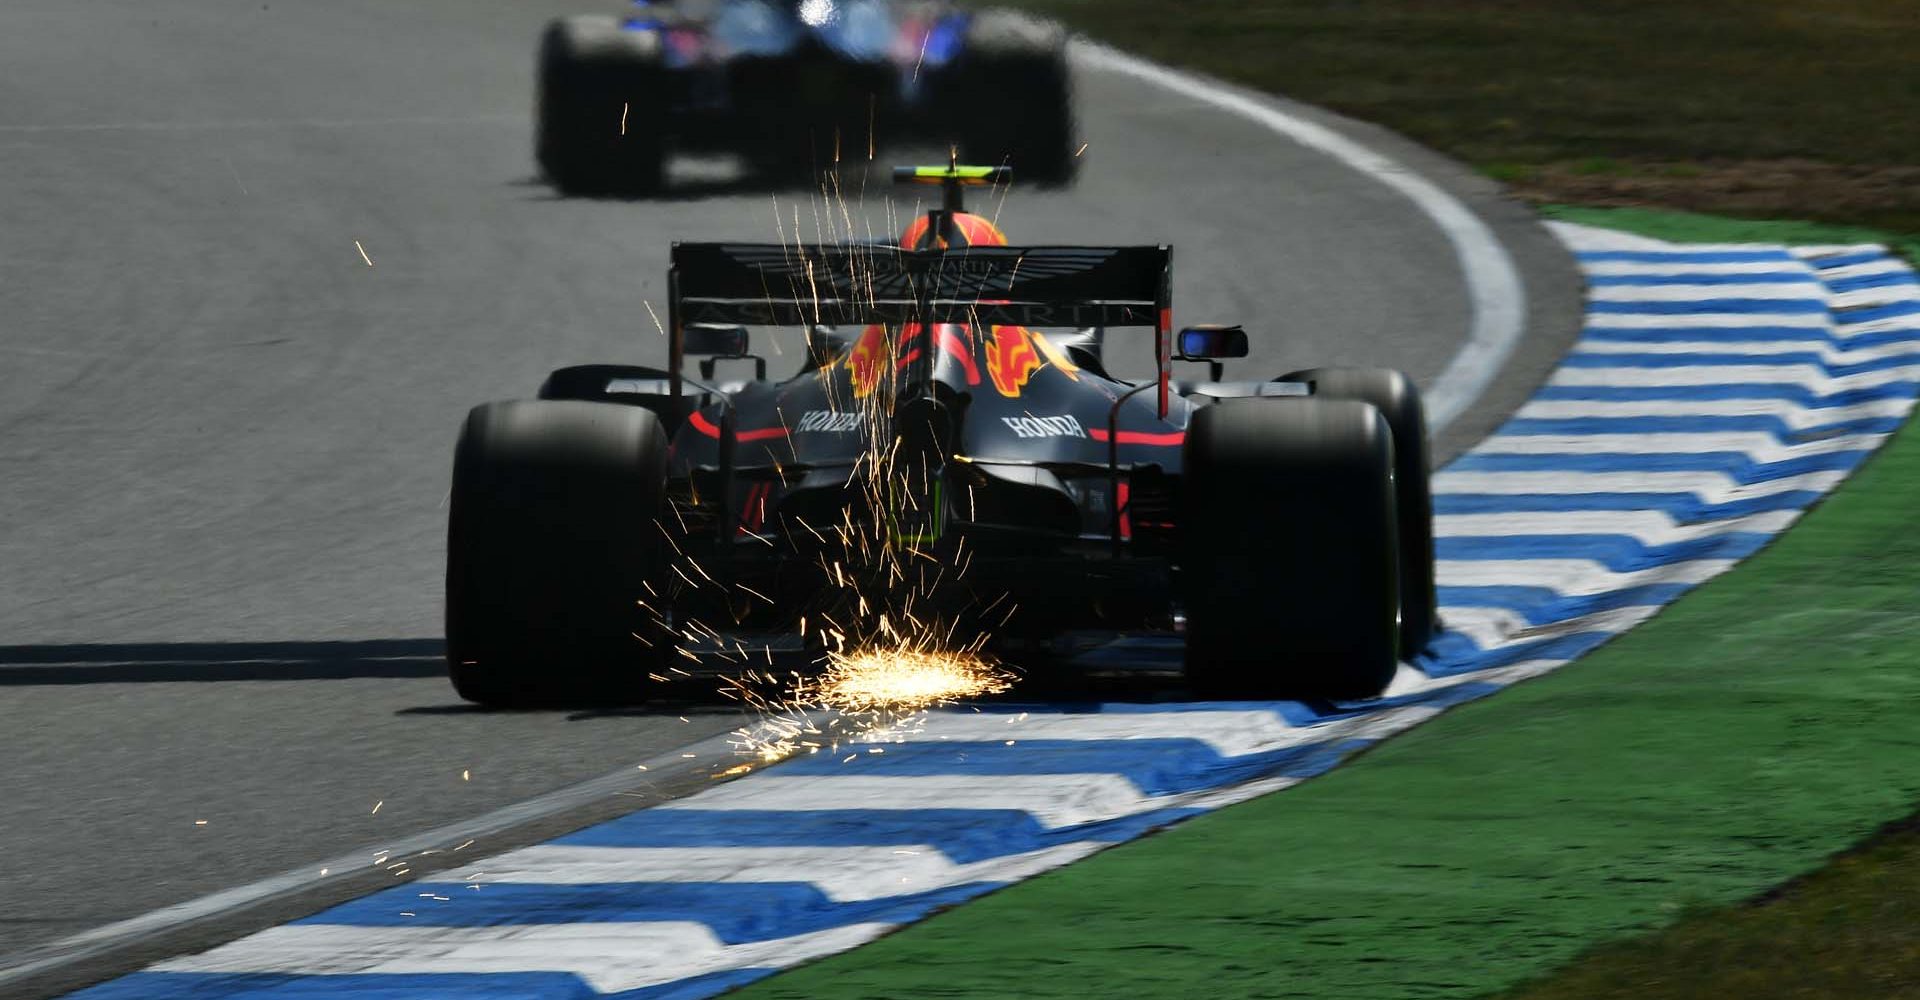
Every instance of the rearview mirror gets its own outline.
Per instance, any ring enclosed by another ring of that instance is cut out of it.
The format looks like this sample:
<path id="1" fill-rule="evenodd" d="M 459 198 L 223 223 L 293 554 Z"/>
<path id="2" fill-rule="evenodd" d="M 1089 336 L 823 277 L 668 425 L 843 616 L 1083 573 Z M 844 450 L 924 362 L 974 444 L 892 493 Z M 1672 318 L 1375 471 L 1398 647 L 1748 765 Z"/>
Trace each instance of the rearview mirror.
<path id="1" fill-rule="evenodd" d="M 738 358 L 747 356 L 749 348 L 749 336 L 746 326 L 731 324 L 691 323 L 685 326 L 683 332 L 683 348 L 685 353 L 691 355 L 705 355 L 729 358 Z"/>
<path id="2" fill-rule="evenodd" d="M 1249 342 L 1244 329 L 1237 325 L 1198 325 L 1184 328 L 1178 332 L 1174 355 L 1177 360 L 1190 361 L 1208 361 L 1217 359 L 1246 357 L 1249 352 Z"/>

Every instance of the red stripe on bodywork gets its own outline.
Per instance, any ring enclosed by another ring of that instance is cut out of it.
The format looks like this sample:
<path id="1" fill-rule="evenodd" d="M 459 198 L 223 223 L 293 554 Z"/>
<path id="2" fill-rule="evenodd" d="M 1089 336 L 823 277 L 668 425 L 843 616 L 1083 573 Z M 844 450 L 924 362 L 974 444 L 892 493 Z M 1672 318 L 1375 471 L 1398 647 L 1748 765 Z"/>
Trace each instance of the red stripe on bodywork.
<path id="1" fill-rule="evenodd" d="M 1116 508 L 1118 512 L 1118 523 L 1120 538 L 1129 540 L 1131 536 L 1130 499 L 1130 483 L 1122 481 L 1117 484 L 1116 497 Z"/>
<path id="2" fill-rule="evenodd" d="M 736 536 L 759 533 L 764 523 L 765 508 L 773 487 L 772 482 L 751 485 L 743 508 L 741 521 L 736 527 Z"/>
<path id="3" fill-rule="evenodd" d="M 969 387 L 980 385 L 980 374 L 972 353 L 956 332 L 957 328 L 951 325 L 942 325 L 938 328 L 938 341 L 941 348 L 961 364 Z"/>
<path id="4" fill-rule="evenodd" d="M 1117 437 L 1117 442 L 1121 444 L 1133 444 L 1153 446 L 1179 446 L 1184 443 L 1185 431 L 1158 433 L 1130 431 L 1119 431 Z M 1109 440 L 1108 430 L 1101 428 L 1088 428 L 1088 434 L 1093 440 L 1104 442 Z"/>
<path id="5" fill-rule="evenodd" d="M 735 437 L 737 441 L 755 441 L 788 436 L 788 430 L 783 427 L 770 427 L 736 432 Z M 690 425 L 701 434 L 716 439 L 720 437 L 720 429 L 701 413 L 696 410 L 689 418 Z"/>

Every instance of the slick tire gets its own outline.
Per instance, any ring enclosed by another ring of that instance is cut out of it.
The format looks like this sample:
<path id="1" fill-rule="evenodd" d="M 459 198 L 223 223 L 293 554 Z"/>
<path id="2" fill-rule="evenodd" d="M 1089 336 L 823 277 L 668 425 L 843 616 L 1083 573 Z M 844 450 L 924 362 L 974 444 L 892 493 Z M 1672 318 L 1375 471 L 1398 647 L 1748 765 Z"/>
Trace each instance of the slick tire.
<path id="1" fill-rule="evenodd" d="M 1409 658 L 1425 649 L 1439 629 L 1435 575 L 1430 446 L 1424 408 L 1417 389 L 1406 375 L 1388 368 L 1314 368 L 1283 375 L 1279 381 L 1312 383 L 1315 398 L 1363 400 L 1381 411 L 1393 433 L 1400 556 L 1401 605 L 1400 636 L 1402 655 Z"/>
<path id="2" fill-rule="evenodd" d="M 953 120 L 961 122 L 959 139 L 965 161 L 986 165 L 1010 164 L 1016 182 L 1052 188 L 1070 185 L 1077 174 L 1078 162 L 1071 75 L 1066 54 L 1066 32 L 1060 26 L 1012 11 L 992 10 L 976 13 L 969 26 L 964 47 L 954 67 L 949 97 Z"/>
<path id="3" fill-rule="evenodd" d="M 470 412 L 457 444 L 450 507 L 446 593 L 447 652 L 451 682 L 461 697 L 484 705 L 506 707 L 638 700 L 646 690 L 647 676 L 670 650 L 670 637 L 638 603 L 661 587 L 669 566 L 655 514 L 663 510 L 668 443 L 656 417 L 641 408 L 577 401 L 520 401 L 483 404 Z"/>
<path id="4" fill-rule="evenodd" d="M 1196 411 L 1185 443 L 1180 576 L 1187 617 L 1187 678 L 1200 697 L 1239 699 L 1308 698 L 1356 699 L 1378 695 L 1391 680 L 1397 665 L 1398 564 L 1391 431 L 1378 409 L 1360 401 L 1305 398 L 1230 399 Z"/>
<path id="5" fill-rule="evenodd" d="M 538 391 L 537 398 L 543 400 L 573 400 L 612 403 L 639 407 L 654 413 L 670 440 L 703 398 L 688 386 L 678 400 L 664 392 L 628 392 L 609 389 L 619 379 L 631 379 L 644 382 L 653 382 L 669 379 L 669 373 L 662 369 L 639 366 L 596 364 L 565 367 L 552 371 Z"/>
<path id="6" fill-rule="evenodd" d="M 564 196 L 637 196 L 658 192 L 665 183 L 665 112 L 660 102 L 662 69 L 660 38 L 656 32 L 625 31 L 614 17 L 572 16 L 553 19 L 544 31 L 538 55 L 536 113 L 536 159 L 549 182 Z"/>

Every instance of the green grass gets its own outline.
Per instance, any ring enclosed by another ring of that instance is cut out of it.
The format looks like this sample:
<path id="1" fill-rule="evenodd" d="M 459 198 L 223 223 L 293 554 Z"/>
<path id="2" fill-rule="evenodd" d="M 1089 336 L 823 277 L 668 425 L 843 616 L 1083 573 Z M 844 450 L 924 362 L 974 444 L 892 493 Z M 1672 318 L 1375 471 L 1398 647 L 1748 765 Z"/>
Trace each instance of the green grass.
<path id="1" fill-rule="evenodd" d="M 1810 997 L 1873 1000 L 1920 997 L 1920 822 L 1910 818 L 1808 877 L 1754 904 L 1693 913 L 1664 933 L 1597 949 L 1551 976 L 1501 995 L 1506 1000 L 1607 1000 L 1629 996 L 1639 1000 L 1705 1000 L 1737 996 L 1746 1000 L 1803 1000 Z"/>
<path id="2" fill-rule="evenodd" d="M 1534 168 L 1521 193 L 1545 199 L 1657 204 L 1768 217 L 1810 213 L 1818 219 L 1920 230 L 1920 181 L 1898 168 L 1920 168 L 1920 5 L 1907 0 L 1248 0 L 1011 0 L 1118 46 L 1377 122 L 1509 180 L 1516 165 Z"/>
<path id="3" fill-rule="evenodd" d="M 1527 998 L 1620 996 L 1897 996 L 1869 989 L 1881 971 L 1914 968 L 1914 838 L 1846 860 L 1767 907 L 1746 902 L 1811 870 L 1920 803 L 1920 515 L 1911 500 L 1920 484 L 1920 431 L 1910 425 L 1842 488 L 1769 549 L 1583 661 L 1445 715 L 1304 786 L 1219 811 L 1002 891 L 850 952 L 749 987 L 744 997 L 1480 997 L 1538 978 Z M 1853 241 L 1858 231 L 1725 222 L 1690 216 L 1563 209 L 1554 214 L 1679 238 Z M 1765 954 L 1764 977 L 1747 972 Z"/>
<path id="4" fill-rule="evenodd" d="M 1836 225 L 1798 221 L 1761 221 L 1723 218 L 1695 213 L 1654 209 L 1600 208 L 1565 205 L 1543 205 L 1538 210 L 1544 218 L 1624 230 L 1649 237 L 1680 242 L 1755 242 L 1803 245 L 1863 243 L 1878 243 L 1890 246 L 1911 262 L 1920 262 L 1920 236 L 1866 227 Z"/>

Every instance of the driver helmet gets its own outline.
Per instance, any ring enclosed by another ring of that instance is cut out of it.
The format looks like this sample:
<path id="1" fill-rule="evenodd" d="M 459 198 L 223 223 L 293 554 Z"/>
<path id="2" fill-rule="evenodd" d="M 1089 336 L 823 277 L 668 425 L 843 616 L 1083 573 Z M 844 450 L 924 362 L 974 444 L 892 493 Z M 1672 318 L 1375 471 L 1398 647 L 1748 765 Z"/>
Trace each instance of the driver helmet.
<path id="1" fill-rule="evenodd" d="M 1003 233 L 985 217 L 965 212 L 956 212 L 951 215 L 952 231 L 960 237 L 960 246 L 1005 246 L 1009 243 Z M 931 228 L 931 216 L 920 214 L 906 230 L 900 242 L 901 247 L 912 249 L 949 249 L 947 241 Z"/>

